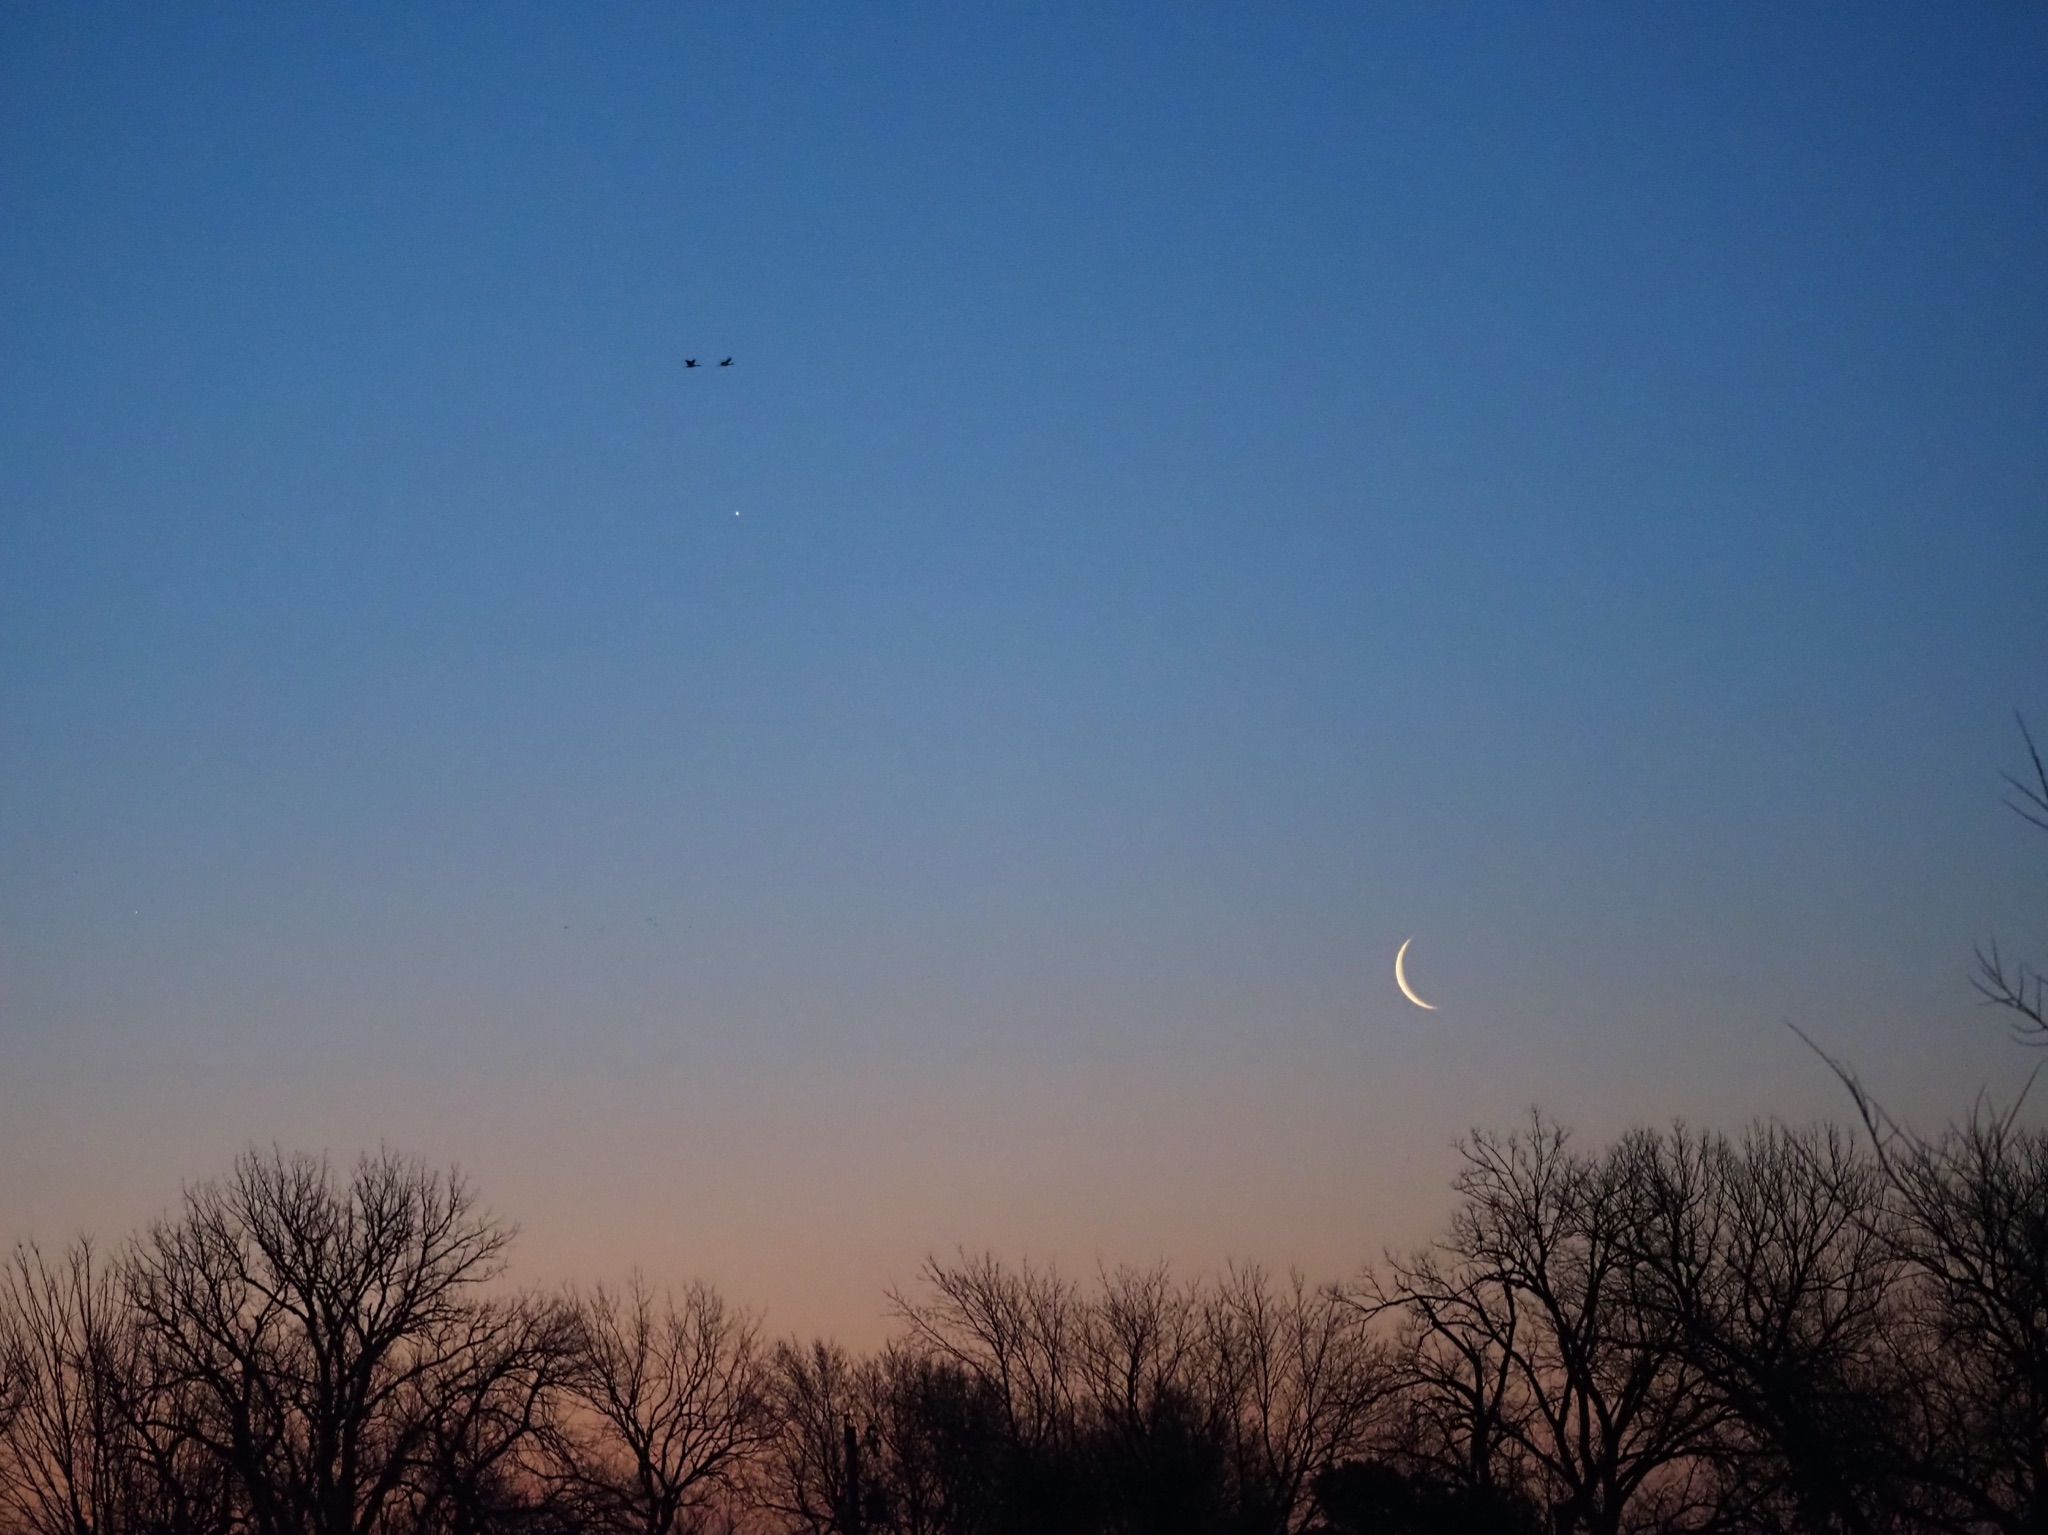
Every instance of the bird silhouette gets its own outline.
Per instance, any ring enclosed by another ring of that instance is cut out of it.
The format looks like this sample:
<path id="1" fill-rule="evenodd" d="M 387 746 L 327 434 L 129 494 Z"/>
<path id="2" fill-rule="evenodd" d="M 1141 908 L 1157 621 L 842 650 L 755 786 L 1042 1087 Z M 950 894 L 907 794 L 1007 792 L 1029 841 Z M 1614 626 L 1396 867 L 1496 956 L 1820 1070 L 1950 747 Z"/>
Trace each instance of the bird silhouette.
<path id="1" fill-rule="evenodd" d="M 693 358 L 685 358 L 685 364 L 686 368 L 695 368 L 699 366 L 697 360 Z"/>
<path id="2" fill-rule="evenodd" d="M 718 365 L 721 367 L 727 367 L 732 366 L 733 358 L 729 356 Z"/>

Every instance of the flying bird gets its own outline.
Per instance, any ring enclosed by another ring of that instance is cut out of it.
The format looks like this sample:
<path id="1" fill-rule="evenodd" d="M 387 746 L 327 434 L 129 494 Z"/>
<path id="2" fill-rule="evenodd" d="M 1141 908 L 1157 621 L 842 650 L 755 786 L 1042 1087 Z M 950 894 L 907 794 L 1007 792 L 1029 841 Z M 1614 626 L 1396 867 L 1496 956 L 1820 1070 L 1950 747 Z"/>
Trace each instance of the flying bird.
<path id="1" fill-rule="evenodd" d="M 718 365 L 721 367 L 727 367 L 731 366 L 733 362 L 733 358 L 729 356 Z"/>
<path id="2" fill-rule="evenodd" d="M 697 360 L 693 358 L 685 358 L 685 364 L 686 368 L 695 368 L 699 366 Z"/>

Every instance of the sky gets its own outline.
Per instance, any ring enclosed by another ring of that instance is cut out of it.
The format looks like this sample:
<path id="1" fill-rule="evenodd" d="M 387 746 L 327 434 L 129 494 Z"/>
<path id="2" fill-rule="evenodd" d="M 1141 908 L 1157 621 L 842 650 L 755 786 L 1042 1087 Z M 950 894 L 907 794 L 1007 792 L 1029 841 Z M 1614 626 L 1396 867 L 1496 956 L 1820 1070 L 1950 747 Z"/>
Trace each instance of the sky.
<path id="1" fill-rule="evenodd" d="M 1934 1124 L 2035 1063 L 1969 991 L 1977 942 L 2048 959 L 2048 845 L 2001 808 L 1999 775 L 2026 762 L 2014 711 L 2048 724 L 2048 16 L 2024 5 L 622 5 L 18 7 L 0 11 L 0 1240 L 122 1235 L 255 1142 L 353 1153 L 382 1142 L 464 1170 L 521 1235 L 525 1278 L 710 1277 L 781 1329 L 877 1336 L 885 1289 L 956 1246 L 1065 1263 L 1254 1260 L 1336 1278 L 1441 1222 L 1459 1134 L 1543 1109 L 1594 1141 L 1629 1124 L 1842 1114 L 1842 1092 L 1788 1022 L 1851 1062 L 1901 1114 Z M 1430 1013 L 1393 987 L 1402 940 Z"/>

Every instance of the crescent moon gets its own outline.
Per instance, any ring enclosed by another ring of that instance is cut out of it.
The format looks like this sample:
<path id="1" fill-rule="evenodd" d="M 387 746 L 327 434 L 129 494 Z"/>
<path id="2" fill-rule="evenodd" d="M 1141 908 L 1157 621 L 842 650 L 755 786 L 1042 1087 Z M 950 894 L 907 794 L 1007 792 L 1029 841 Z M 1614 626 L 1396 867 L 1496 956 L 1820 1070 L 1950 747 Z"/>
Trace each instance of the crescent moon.
<path id="1" fill-rule="evenodd" d="M 1405 975 L 1404 961 L 1406 950 L 1412 942 L 1411 938 L 1404 941 L 1397 952 L 1395 962 L 1395 975 L 1399 988 L 1409 1001 L 1424 1010 L 1436 1010 L 1434 1005 L 1423 1000 L 1410 986 Z"/>

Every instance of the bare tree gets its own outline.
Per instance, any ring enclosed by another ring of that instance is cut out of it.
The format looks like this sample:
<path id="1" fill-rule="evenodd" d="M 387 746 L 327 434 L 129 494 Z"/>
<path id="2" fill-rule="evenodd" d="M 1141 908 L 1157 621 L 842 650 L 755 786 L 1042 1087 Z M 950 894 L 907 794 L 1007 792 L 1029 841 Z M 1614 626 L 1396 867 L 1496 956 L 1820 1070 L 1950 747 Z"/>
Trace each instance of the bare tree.
<path id="1" fill-rule="evenodd" d="M 1087 1415 L 1084 1431 L 1090 1469 L 1100 1485 L 1097 1502 L 1113 1506 L 1120 1528 L 1198 1530 L 1216 1525 L 1235 1512 L 1233 1447 L 1236 1443 L 1230 1403 L 1213 1388 L 1211 1336 L 1200 1286 L 1177 1284 L 1164 1264 L 1145 1269 L 1125 1268 L 1103 1273 L 1085 1305 L 1078 1364 Z"/>
<path id="2" fill-rule="evenodd" d="M 1671 1326 L 1687 1362 L 1698 1372 L 1697 1391 L 1728 1411 L 1718 1451 L 1730 1479 L 1723 1490 L 1724 1513 L 1745 1505 L 1752 1514 L 1782 1504 L 1790 1523 L 1803 1530 L 1869 1532 L 1882 1523 L 1883 1491 L 1893 1472 L 1889 1420 L 1898 1388 L 1892 1337 L 1901 1267 L 1892 1245 L 1880 1171 L 1833 1126 L 1804 1131 L 1759 1125 L 1739 1145 L 1716 1133 L 1635 1131 L 1616 1150 L 1632 1206 L 1628 1237 L 1640 1282 L 1632 1303 Z"/>
<path id="3" fill-rule="evenodd" d="M 6 1526 L 40 1535 L 217 1535 L 232 1522 L 232 1502 L 224 1471 L 181 1427 L 179 1384 L 164 1377 L 126 1300 L 122 1273 L 81 1239 L 53 1265 L 32 1243 L 17 1247 L 0 1282 L 0 1372 L 11 1384 L 10 1411 L 0 1417 L 0 1506 Z"/>
<path id="4" fill-rule="evenodd" d="M 1894 1120 L 1851 1069 L 1800 1034 L 1845 1086 L 1862 1123 L 1886 1192 L 1883 1239 L 1900 1268 L 1900 1319 L 1892 1331 L 1902 1379 L 1893 1444 L 1896 1474 L 1917 1494 L 1907 1513 L 1918 1526 L 1970 1535 L 1986 1530 L 2032 1535 L 2048 1529 L 2048 1131 L 2018 1122 L 2038 1069 L 2004 1110 L 1982 1096 L 1965 1119 L 1930 1137 Z"/>
<path id="5" fill-rule="evenodd" d="M 1074 1358 L 1082 1392 L 1111 1430 L 1135 1435 L 1157 1414 L 1161 1400 L 1189 1392 L 1200 1365 L 1205 1334 L 1198 1291 L 1177 1284 L 1164 1264 L 1147 1269 L 1123 1268 L 1104 1273 L 1081 1328 Z"/>
<path id="6" fill-rule="evenodd" d="M 1308 1519 L 1314 1478 L 1356 1449 L 1386 1380 L 1361 1315 L 1331 1291 L 1311 1287 L 1299 1274 L 1277 1286 L 1259 1268 L 1234 1268 L 1214 1284 L 1177 1284 L 1164 1268 L 1105 1272 L 1088 1291 L 1049 1270 L 979 1256 L 926 1265 L 928 1299 L 893 1298 L 909 1326 L 908 1357 L 925 1368 L 914 1375 L 899 1361 L 897 1379 L 925 1394 L 927 1429 L 939 1442 L 940 1504 L 955 1510 L 959 1528 L 1284 1532 Z"/>
<path id="7" fill-rule="evenodd" d="M 1313 1287 L 1296 1271 L 1279 1287 L 1258 1266 L 1233 1267 L 1200 1299 L 1207 1388 L 1227 1429 L 1240 1527 L 1280 1532 L 1295 1528 L 1308 1516 L 1314 1479 L 1361 1450 L 1392 1381 L 1361 1313 L 1333 1289 Z"/>
<path id="8" fill-rule="evenodd" d="M 1382 1449 L 1409 1470 L 1488 1499 L 1504 1499 L 1520 1491 L 1525 1481 L 1517 1344 L 1522 1318 L 1517 1296 L 1445 1252 L 1425 1250 L 1406 1260 L 1391 1262 L 1386 1273 L 1367 1272 L 1355 1299 L 1366 1316 L 1399 1318 L 1401 1333 L 1393 1353 L 1396 1415 Z"/>
<path id="9" fill-rule="evenodd" d="M 479 1329 L 470 1369 L 452 1383 L 431 1423 L 421 1471 L 406 1487 L 411 1509 L 406 1523 L 419 1535 L 484 1535 L 509 1527 L 566 1523 L 544 1461 L 544 1450 L 560 1433 L 564 1401 L 580 1357 L 580 1321 L 571 1306 L 542 1296 L 526 1296 L 478 1310 Z"/>
<path id="10" fill-rule="evenodd" d="M 1612 1535 L 1641 1522 L 1680 1523 L 1696 1499 L 1694 1458 L 1710 1442 L 1716 1415 L 1670 1326 L 1632 1303 L 1636 1288 L 1622 1168 L 1612 1159 L 1591 1159 L 1572 1152 L 1565 1133 L 1538 1118 L 1528 1131 L 1503 1138 L 1476 1133 L 1464 1146 L 1466 1164 L 1454 1183 L 1462 1199 L 1447 1238 L 1418 1260 L 1396 1266 L 1370 1296 L 1408 1313 L 1415 1386 L 1447 1393 L 1435 1412 L 1459 1471 L 1490 1486 L 1525 1470 L 1540 1482 L 1558 1531 Z"/>
<path id="11" fill-rule="evenodd" d="M 768 1363 L 770 1397 L 776 1429 L 764 1482 L 764 1504 L 804 1535 L 853 1535 L 862 1524 L 858 1417 L 865 1421 L 872 1407 L 863 1388 L 864 1364 L 837 1345 L 817 1340 L 806 1347 L 786 1341 L 775 1346 Z"/>
<path id="12" fill-rule="evenodd" d="M 896 1315 L 906 1324 L 911 1347 L 952 1363 L 992 1388 L 1011 1441 L 1032 1453 L 1070 1445 L 1080 1426 L 1088 1320 L 1076 1285 L 1051 1269 L 1034 1268 L 1028 1261 L 1011 1270 L 992 1255 L 963 1255 L 951 1265 L 928 1259 L 923 1272 L 930 1298 L 918 1302 L 895 1290 L 888 1295 Z"/>
<path id="13" fill-rule="evenodd" d="M 972 1516 L 958 1506 L 933 1430 L 943 1421 L 960 1421 L 939 1408 L 945 1398 L 959 1399 L 965 1373 L 893 1344 L 872 1357 L 855 1357 L 838 1345 L 816 1340 L 809 1344 L 779 1343 L 770 1362 L 777 1434 L 761 1483 L 761 1506 L 804 1535 L 936 1535 L 973 1526 Z"/>
<path id="14" fill-rule="evenodd" d="M 241 1522 L 255 1535 L 373 1535 L 424 1466 L 437 1424 L 473 1386 L 480 1358 L 495 1347 L 505 1322 L 476 1292 L 499 1273 L 510 1232 L 482 1212 L 459 1174 L 439 1175 L 389 1152 L 362 1158 L 344 1183 L 323 1157 L 249 1152 L 229 1179 L 190 1190 L 178 1217 L 157 1222 L 132 1251 L 125 1293 L 166 1390 L 141 1426 L 147 1432 L 187 1437 L 212 1455 L 232 1479 Z"/>
<path id="15" fill-rule="evenodd" d="M 115 1378 L 123 1351 L 123 1308 L 118 1282 L 87 1241 L 79 1241 L 53 1266 L 33 1244 L 15 1248 L 0 1287 L 0 1372 L 11 1385 L 9 1411 L 0 1425 L 0 1501 L 11 1524 L 37 1535 L 113 1535 L 124 1528 L 130 1464 L 122 1410 L 123 1382 Z"/>
<path id="16" fill-rule="evenodd" d="M 2018 1535 L 2048 1530 L 2048 1131 L 2018 1126 L 2013 1112 L 1997 1113 L 1982 1105 L 1969 1119 L 1930 1139 L 1891 1130 L 1879 1148 L 1898 1219 L 1887 1229 L 1894 1251 L 1906 1266 L 1904 1340 L 1912 1387 L 1910 1471 L 1926 1494 L 1916 1512 L 1931 1525 L 1959 1532 L 1992 1529 Z"/>
<path id="17" fill-rule="evenodd" d="M 660 1298 L 636 1275 L 623 1290 L 599 1289 L 580 1307 L 580 1349 L 572 1386 L 580 1411 L 556 1436 L 555 1476 L 589 1525 L 630 1535 L 688 1535 L 720 1517 L 757 1453 L 771 1444 L 774 1431 L 757 1321 L 702 1284 Z"/>

